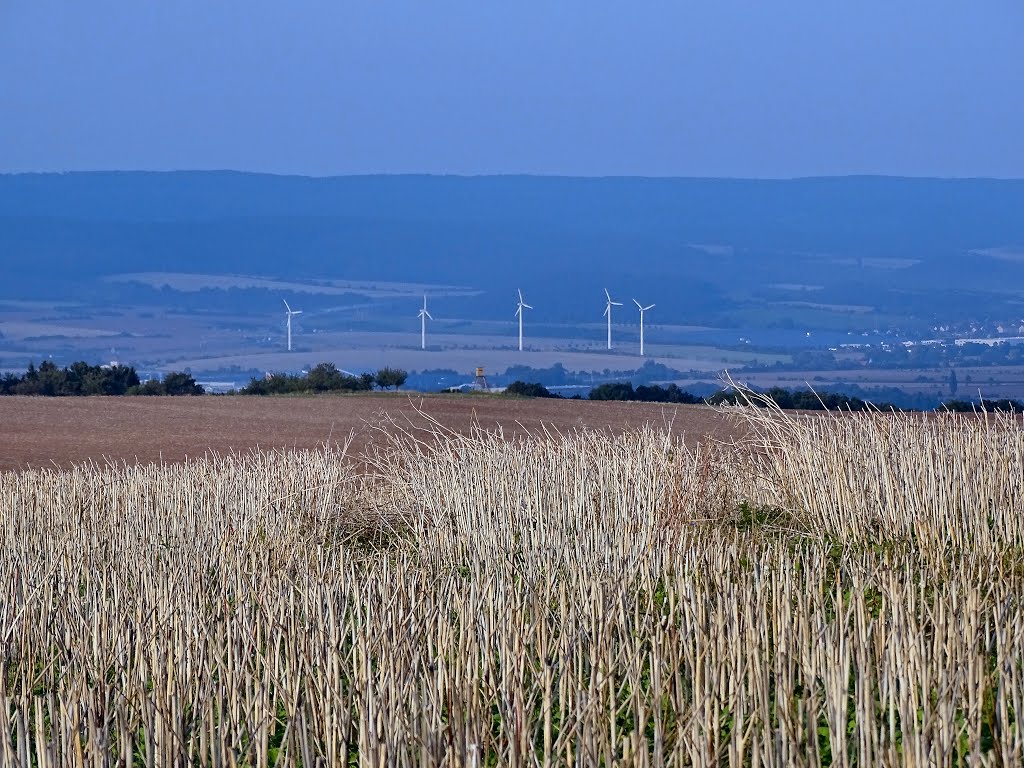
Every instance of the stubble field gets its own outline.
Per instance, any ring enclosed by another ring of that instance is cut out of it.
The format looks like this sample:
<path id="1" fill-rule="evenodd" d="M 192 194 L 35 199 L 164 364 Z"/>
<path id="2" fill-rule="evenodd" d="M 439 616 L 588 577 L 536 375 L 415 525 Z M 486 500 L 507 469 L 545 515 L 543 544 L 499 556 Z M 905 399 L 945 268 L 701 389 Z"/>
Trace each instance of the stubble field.
<path id="1" fill-rule="evenodd" d="M 670 409 L 514 400 L 488 412 L 485 399 L 440 399 L 423 412 L 399 398 L 366 398 L 361 445 L 265 450 L 163 463 L 115 463 L 0 473 L 0 595 L 0 765 L 405 766 L 887 766 L 1020 765 L 1024 760 L 1024 433 L 1015 417 L 876 414 L 793 416 L 769 409 Z M 357 425 L 331 411 L 360 399 L 254 400 L 247 421 L 220 400 L 203 398 L 183 407 L 214 405 L 179 430 L 205 448 L 233 420 L 222 447 L 292 422 L 306 403 L 305 425 Z M 147 448 L 176 433 L 177 401 L 156 421 L 153 404 L 94 400 L 89 422 L 77 409 L 78 424 L 122 432 L 142 414 L 153 421 Z M 702 422 L 721 440 L 682 439 Z M 538 425 L 557 412 L 560 428 Z"/>

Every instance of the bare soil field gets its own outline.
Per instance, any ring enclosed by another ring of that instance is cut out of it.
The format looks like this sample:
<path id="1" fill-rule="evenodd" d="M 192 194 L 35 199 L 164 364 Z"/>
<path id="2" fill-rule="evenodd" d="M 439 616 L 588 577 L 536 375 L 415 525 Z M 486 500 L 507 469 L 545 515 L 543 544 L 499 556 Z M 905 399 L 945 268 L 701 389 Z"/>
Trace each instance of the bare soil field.
<path id="1" fill-rule="evenodd" d="M 353 449 L 359 451 L 381 435 L 377 429 L 392 420 L 407 427 L 426 427 L 429 417 L 456 431 L 467 431 L 475 421 L 485 428 L 501 428 L 509 435 L 546 426 L 564 431 L 584 427 L 620 431 L 648 423 L 658 426 L 671 424 L 673 431 L 694 442 L 708 436 L 727 440 L 740 435 L 742 428 L 709 407 L 633 403 L 527 399 L 480 396 L 378 394 L 374 395 L 264 398 L 238 396 L 186 398 L 128 397 L 52 398 L 0 397 L 0 470 L 71 464 L 89 461 L 174 462 L 212 452 L 224 453 L 277 448 L 314 448 L 328 442 L 342 442 L 353 434 Z"/>

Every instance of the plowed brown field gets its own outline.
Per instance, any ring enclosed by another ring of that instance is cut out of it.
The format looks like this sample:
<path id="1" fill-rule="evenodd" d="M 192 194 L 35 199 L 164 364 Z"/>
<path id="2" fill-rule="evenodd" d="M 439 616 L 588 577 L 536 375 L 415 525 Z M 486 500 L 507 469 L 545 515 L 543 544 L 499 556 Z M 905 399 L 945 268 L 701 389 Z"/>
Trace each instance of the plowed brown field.
<path id="1" fill-rule="evenodd" d="M 725 440 L 739 435 L 741 428 L 709 407 L 612 402 L 526 399 L 468 396 L 372 395 L 268 398 L 234 396 L 187 398 L 132 397 L 57 398 L 0 397 L 0 470 L 107 460 L 135 462 L 178 461 L 213 451 L 222 453 L 283 447 L 314 448 L 328 442 L 341 442 L 353 433 L 353 448 L 358 451 L 380 436 L 376 428 L 392 419 L 407 426 L 427 426 L 424 414 L 453 430 L 466 431 L 474 421 L 487 428 L 501 427 L 507 435 L 546 426 L 565 431 L 582 427 L 621 430 L 649 423 L 659 426 L 671 424 L 672 430 L 695 442 L 706 435 Z"/>

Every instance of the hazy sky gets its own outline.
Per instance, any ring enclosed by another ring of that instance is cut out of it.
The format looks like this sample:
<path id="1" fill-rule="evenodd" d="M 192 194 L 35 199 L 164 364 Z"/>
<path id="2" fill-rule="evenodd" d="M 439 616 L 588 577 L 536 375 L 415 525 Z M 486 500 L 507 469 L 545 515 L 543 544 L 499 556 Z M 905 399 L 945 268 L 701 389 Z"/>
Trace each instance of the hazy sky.
<path id="1" fill-rule="evenodd" d="M 363 0 L 0 0 L 0 171 L 224 168 L 319 175 L 386 172 L 743 176 L 767 177 L 857 173 L 1024 177 L 1024 4 L 1019 0 L 736 0 L 601 2 L 594 0 Z"/>

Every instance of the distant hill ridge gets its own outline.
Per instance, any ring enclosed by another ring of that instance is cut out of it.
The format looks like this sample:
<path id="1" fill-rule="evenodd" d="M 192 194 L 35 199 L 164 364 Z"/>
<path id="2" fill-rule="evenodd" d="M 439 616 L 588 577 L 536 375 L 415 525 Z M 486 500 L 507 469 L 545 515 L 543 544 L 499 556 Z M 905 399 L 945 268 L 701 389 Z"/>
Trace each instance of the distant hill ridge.
<path id="1" fill-rule="evenodd" d="M 840 177 L 764 180 L 686 178 L 386 175 L 313 178 L 224 171 L 0 174 L 0 255 L 14 266 L 28 294 L 113 273 L 151 270 L 472 284 L 492 293 L 524 288 L 543 306 L 559 301 L 585 315 L 592 295 L 607 286 L 627 297 L 642 294 L 675 322 L 698 322 L 730 303 L 784 299 L 790 295 L 767 287 L 782 284 L 821 287 L 813 302 L 881 306 L 898 312 L 915 296 L 951 290 L 985 293 L 1022 282 L 1014 248 L 1024 252 L 1024 180 Z"/>
<path id="2" fill-rule="evenodd" d="M 324 177 L 287 176 L 233 171 L 99 171 L 62 173 L 0 174 L 0 216 L 42 216 L 113 219 L 165 219 L 246 216 L 464 216 L 491 219 L 528 219 L 580 221 L 612 227 L 631 222 L 658 222 L 677 215 L 691 221 L 707 215 L 717 222 L 766 223 L 773 217 L 802 223 L 812 231 L 826 228 L 810 214 L 820 211 L 892 231 L 913 231 L 921 217 L 956 212 L 970 215 L 970 221 L 933 218 L 931 223 L 943 231 L 957 232 L 981 222 L 1001 223 L 1024 202 L 1024 180 L 915 178 L 875 176 L 813 177 L 784 180 L 752 179 L 621 177 L 379 175 Z M 599 214 L 613 214 L 610 221 Z"/>

